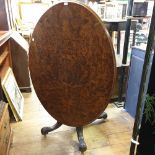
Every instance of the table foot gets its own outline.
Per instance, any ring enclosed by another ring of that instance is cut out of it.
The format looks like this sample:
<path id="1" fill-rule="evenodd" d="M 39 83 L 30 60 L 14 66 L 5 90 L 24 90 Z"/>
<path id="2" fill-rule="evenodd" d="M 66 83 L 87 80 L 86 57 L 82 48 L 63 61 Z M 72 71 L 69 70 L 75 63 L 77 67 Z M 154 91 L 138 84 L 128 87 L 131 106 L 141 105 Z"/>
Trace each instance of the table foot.
<path id="1" fill-rule="evenodd" d="M 107 119 L 108 116 L 106 112 L 103 112 L 99 117 L 98 119 Z"/>
<path id="2" fill-rule="evenodd" d="M 79 143 L 79 149 L 81 152 L 85 152 L 87 150 L 87 146 L 84 140 L 83 133 L 83 127 L 76 127 L 77 135 Z"/>
<path id="3" fill-rule="evenodd" d="M 50 132 L 57 129 L 58 128 L 63 124 L 59 122 L 56 123 L 56 124 L 51 127 L 44 127 L 41 129 L 41 133 L 42 135 L 46 135 Z"/>

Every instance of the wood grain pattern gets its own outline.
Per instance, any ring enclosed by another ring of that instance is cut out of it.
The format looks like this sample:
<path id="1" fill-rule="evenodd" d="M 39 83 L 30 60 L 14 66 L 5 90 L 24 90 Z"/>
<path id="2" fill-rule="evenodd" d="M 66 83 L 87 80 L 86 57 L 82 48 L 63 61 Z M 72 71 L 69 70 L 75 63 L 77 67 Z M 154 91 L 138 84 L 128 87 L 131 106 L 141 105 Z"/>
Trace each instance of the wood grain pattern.
<path id="1" fill-rule="evenodd" d="M 95 120 L 105 109 L 109 101 L 113 86 L 115 74 L 115 61 L 112 44 L 108 34 L 103 25 L 101 20 L 97 17 L 95 13 L 85 6 L 74 2 L 68 2 L 68 6 L 63 3 L 59 3 L 49 9 L 41 18 L 36 26 L 32 36 L 32 41 L 30 45 L 29 64 L 32 81 L 36 92 L 41 102 L 45 108 L 54 118 L 60 122 L 70 126 L 83 126 Z"/>
<path id="2" fill-rule="evenodd" d="M 11 141 L 12 140 L 11 137 L 12 139 L 11 135 L 12 136 L 10 124 L 10 120 L 8 108 L 8 104 L 4 104 L 6 105 L 4 106 L 2 114 L 0 118 L 0 155 L 8 155 L 9 150 Z M 1 101 L 0 104 L 3 104 Z"/>

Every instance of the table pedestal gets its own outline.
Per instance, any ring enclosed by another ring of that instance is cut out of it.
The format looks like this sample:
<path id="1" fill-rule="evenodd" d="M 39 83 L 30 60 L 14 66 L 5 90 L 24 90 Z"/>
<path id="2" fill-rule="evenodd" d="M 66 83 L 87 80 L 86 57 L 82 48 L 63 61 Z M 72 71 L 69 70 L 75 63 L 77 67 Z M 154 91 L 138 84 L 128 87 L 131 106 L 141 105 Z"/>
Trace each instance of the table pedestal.
<path id="1" fill-rule="evenodd" d="M 87 146 L 84 139 L 83 132 L 83 126 L 79 127 L 76 127 L 76 130 L 79 143 L 79 149 L 82 153 L 83 152 L 87 150 Z M 56 124 L 51 127 L 44 127 L 41 129 L 41 133 L 42 135 L 46 135 L 50 132 L 57 129 L 58 128 L 63 124 L 57 121 Z M 107 113 L 103 112 L 98 119 L 106 119 L 107 117 Z"/>

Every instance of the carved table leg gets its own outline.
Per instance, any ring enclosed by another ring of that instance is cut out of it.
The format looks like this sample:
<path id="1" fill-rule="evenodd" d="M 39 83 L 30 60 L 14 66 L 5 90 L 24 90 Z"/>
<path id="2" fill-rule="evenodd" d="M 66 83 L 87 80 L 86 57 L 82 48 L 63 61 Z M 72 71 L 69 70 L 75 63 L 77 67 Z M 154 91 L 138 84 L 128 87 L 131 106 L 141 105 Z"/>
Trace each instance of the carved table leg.
<path id="1" fill-rule="evenodd" d="M 83 135 L 83 127 L 76 127 L 77 134 L 79 143 L 79 150 L 82 152 L 86 151 L 87 149 L 86 143 L 85 143 Z"/>
<path id="2" fill-rule="evenodd" d="M 50 132 L 57 129 L 58 128 L 63 124 L 59 122 L 56 123 L 56 124 L 51 127 L 44 127 L 41 129 L 41 133 L 42 135 L 46 135 Z"/>
<path id="3" fill-rule="evenodd" d="M 107 117 L 107 113 L 103 112 L 99 117 L 98 119 L 106 119 Z"/>

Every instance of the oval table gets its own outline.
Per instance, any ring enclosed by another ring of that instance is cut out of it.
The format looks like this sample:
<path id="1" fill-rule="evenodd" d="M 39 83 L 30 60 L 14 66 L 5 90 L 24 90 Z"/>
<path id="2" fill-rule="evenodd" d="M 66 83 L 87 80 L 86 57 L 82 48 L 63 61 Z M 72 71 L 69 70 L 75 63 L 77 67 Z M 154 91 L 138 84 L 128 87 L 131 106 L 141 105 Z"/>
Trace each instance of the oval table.
<path id="1" fill-rule="evenodd" d="M 86 148 L 86 145 L 83 138 L 83 126 L 90 123 L 101 116 L 109 102 L 111 95 L 115 78 L 116 67 L 113 46 L 109 35 L 105 27 L 99 17 L 87 6 L 78 2 L 61 2 L 56 4 L 46 11 L 42 16 L 35 27 L 30 45 L 29 60 L 29 67 L 33 85 L 37 95 L 43 105 L 50 115 L 56 119 L 57 123 L 52 127 L 45 127 L 40 131 L 45 135 L 49 132 L 54 130 L 63 124 L 71 126 L 77 127 L 78 138 L 80 143 L 80 149 L 85 152 Z M 105 112 L 102 116 L 106 117 Z"/>

